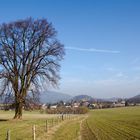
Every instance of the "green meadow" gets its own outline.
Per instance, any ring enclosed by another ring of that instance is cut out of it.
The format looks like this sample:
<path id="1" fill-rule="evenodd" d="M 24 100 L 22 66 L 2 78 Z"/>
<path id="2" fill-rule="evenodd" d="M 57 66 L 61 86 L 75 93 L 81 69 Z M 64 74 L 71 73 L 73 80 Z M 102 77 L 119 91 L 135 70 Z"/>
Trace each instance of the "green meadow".
<path id="1" fill-rule="evenodd" d="M 36 140 L 139 140 L 140 138 L 140 107 L 126 107 L 124 108 L 102 109 L 97 110 L 93 110 L 88 113 L 88 115 L 72 115 L 71 117 L 67 117 L 62 121 L 59 115 L 55 115 L 41 114 L 38 112 L 24 112 L 23 119 L 23 120 L 18 121 L 12 120 L 12 117 L 14 112 L 10 112 L 0 111 L 0 140 L 5 140 L 6 138 L 6 131 L 10 128 L 11 140 L 32 140 L 32 126 L 36 124 Z M 48 129 L 47 132 L 45 126 L 46 124 L 46 120 L 48 120 Z M 53 125 L 52 123 L 53 120 Z"/>
<path id="2" fill-rule="evenodd" d="M 126 108 L 115 108 L 111 109 L 95 110 L 90 112 L 88 119 L 87 119 L 83 122 L 82 135 L 82 139 L 85 140 L 126 140 L 140 140 L 140 107 L 130 107 Z"/>

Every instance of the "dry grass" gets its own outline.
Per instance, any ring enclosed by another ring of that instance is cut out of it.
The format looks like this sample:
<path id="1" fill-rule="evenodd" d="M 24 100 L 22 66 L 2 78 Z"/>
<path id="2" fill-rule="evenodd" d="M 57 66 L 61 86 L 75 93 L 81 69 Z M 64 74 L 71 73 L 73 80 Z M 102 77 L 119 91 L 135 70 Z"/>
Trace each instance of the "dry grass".
<path id="1" fill-rule="evenodd" d="M 35 123 L 36 126 L 37 134 L 36 133 L 37 137 L 38 138 L 45 133 L 46 133 L 45 124 L 46 126 L 46 120 L 48 120 L 48 123 L 49 127 L 52 127 L 52 118 L 54 123 L 54 119 L 56 124 L 56 120 L 58 120 L 58 116 L 61 116 L 59 115 L 55 115 L 41 114 L 37 111 L 38 112 L 24 112 L 23 119 L 21 120 L 13 120 L 14 112 L 12 111 L 0 111 L 0 140 L 5 140 L 6 136 L 6 133 L 8 129 L 10 129 L 11 137 L 12 140 L 18 139 L 19 140 L 31 140 L 32 138 L 32 127 Z M 60 117 L 59 120 L 61 119 Z"/>
<path id="2" fill-rule="evenodd" d="M 38 111 L 34 112 L 24 112 L 23 119 L 21 120 L 13 120 L 12 117 L 14 116 L 14 112 L 12 111 L 0 111 L 0 140 L 5 140 L 6 136 L 6 132 L 9 128 L 10 130 L 11 136 L 11 140 L 32 140 L 32 127 L 35 123 L 36 127 L 36 139 L 39 140 L 44 140 L 50 138 L 52 139 L 54 137 L 50 136 L 48 137 L 48 132 L 49 134 L 50 135 L 54 135 L 55 131 L 58 139 L 60 138 L 57 136 L 58 132 L 62 130 L 67 130 L 68 133 L 69 129 L 74 128 L 76 128 L 76 131 L 77 132 L 80 130 L 77 130 L 79 127 L 79 121 L 76 120 L 77 116 L 75 115 L 70 115 L 70 119 L 69 116 L 64 116 L 64 121 L 62 121 L 61 116 L 62 115 L 48 114 L 40 114 Z M 75 134 L 75 129 L 72 129 L 74 130 L 70 133 L 69 137 L 74 136 L 78 133 L 76 133 Z M 46 130 L 46 126 L 45 128 L 46 123 L 46 119 L 48 123 L 48 131 L 47 133 Z M 74 135 L 70 135 L 74 133 Z M 53 120 L 53 125 L 52 123 Z M 74 118 L 76 119 L 73 119 Z M 71 127 L 68 127 L 69 126 Z M 66 129 L 65 128 L 66 126 Z"/>

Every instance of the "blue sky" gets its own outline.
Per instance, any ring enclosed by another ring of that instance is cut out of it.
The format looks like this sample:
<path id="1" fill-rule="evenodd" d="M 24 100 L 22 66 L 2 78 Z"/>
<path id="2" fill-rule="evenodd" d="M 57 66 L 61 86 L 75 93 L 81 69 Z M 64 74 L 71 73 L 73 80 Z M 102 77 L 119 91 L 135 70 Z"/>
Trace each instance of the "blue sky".
<path id="1" fill-rule="evenodd" d="M 54 89 L 57 91 L 73 95 L 82 94 L 88 94 L 94 97 L 102 98 L 115 97 L 130 97 L 140 93 L 140 0 L 68 0 L 14 0 L 10 1 L 6 0 L 1 0 L 0 9 L 0 23 L 5 22 L 21 19 L 29 17 L 38 18 L 47 18 L 54 26 L 58 32 L 58 37 L 61 42 L 65 45 L 66 50 L 66 54 L 65 59 L 61 62 L 62 66 L 61 71 L 61 78 L 59 89 Z"/>

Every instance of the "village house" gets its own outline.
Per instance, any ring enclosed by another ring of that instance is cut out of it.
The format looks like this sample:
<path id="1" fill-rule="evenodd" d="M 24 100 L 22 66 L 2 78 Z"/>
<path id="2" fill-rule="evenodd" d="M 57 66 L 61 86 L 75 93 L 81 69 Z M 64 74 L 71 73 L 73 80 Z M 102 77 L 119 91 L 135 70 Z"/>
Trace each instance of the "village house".
<path id="1" fill-rule="evenodd" d="M 120 102 L 114 102 L 112 105 L 112 107 L 125 107 L 125 101 L 124 100 Z"/>
<path id="2" fill-rule="evenodd" d="M 46 104 L 42 104 L 41 109 L 46 110 L 48 107 Z"/>
<path id="3" fill-rule="evenodd" d="M 80 106 L 80 102 L 74 102 L 72 105 L 72 107 L 76 108 Z"/>
<path id="4" fill-rule="evenodd" d="M 52 105 L 51 104 L 50 109 L 56 109 L 57 107 L 57 105 Z"/>

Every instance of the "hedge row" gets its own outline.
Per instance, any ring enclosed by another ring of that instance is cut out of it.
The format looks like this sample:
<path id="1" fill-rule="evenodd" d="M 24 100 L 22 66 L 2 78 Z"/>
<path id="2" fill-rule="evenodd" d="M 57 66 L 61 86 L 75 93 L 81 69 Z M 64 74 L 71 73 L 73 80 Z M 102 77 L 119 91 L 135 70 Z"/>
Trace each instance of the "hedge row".
<path id="1" fill-rule="evenodd" d="M 88 113 L 89 109 L 88 111 L 88 108 L 84 107 L 70 108 L 63 107 L 59 107 L 55 109 L 48 109 L 44 110 L 47 112 L 45 113 L 52 114 L 84 114 Z M 43 109 L 41 113 L 45 112 L 43 111 Z"/>

